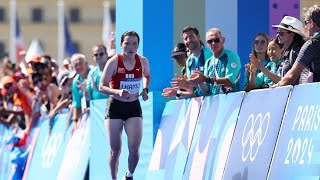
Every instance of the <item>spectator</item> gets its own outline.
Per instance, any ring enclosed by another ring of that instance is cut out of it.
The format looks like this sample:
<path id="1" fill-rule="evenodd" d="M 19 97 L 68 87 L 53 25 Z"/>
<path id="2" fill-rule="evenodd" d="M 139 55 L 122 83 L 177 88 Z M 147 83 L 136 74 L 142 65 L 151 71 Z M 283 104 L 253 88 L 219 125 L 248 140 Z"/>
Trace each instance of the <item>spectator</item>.
<path id="1" fill-rule="evenodd" d="M 186 47 L 184 43 L 178 43 L 172 50 L 171 55 L 171 59 L 175 61 L 175 62 L 181 69 L 181 77 L 185 77 L 186 75 L 186 69 L 185 65 L 186 65 L 187 56 Z"/>
<path id="2" fill-rule="evenodd" d="M 252 54 L 250 55 L 250 59 L 252 63 L 253 70 L 249 72 L 250 81 L 249 82 L 250 86 L 254 88 L 266 88 L 270 87 L 274 84 L 278 83 L 280 81 L 281 77 L 282 62 L 283 62 L 281 58 L 282 58 L 283 45 L 279 43 L 277 38 L 273 38 L 269 43 L 267 52 L 269 57 L 272 62 L 269 62 L 265 67 L 262 63 L 262 61 Z M 256 70 L 254 72 L 255 67 L 262 72 L 258 73 L 256 77 L 255 75 Z"/>
<path id="3" fill-rule="evenodd" d="M 3 96 L 12 95 L 13 99 L 13 105 L 19 107 L 18 112 L 22 111 L 23 113 L 24 111 L 24 116 L 26 124 L 26 128 L 25 131 L 28 135 L 30 133 L 34 124 L 34 122 L 37 117 L 33 116 L 32 112 L 32 103 L 34 99 L 32 93 L 27 90 L 19 84 L 16 83 L 13 77 L 9 76 L 4 76 L 6 77 L 3 77 L 1 82 L 2 82 L 3 87 L 1 92 Z"/>
<path id="4" fill-rule="evenodd" d="M 182 35 L 184 42 L 184 43 L 191 53 L 186 61 L 186 77 L 189 78 L 194 71 L 199 70 L 202 74 L 204 71 L 204 67 L 205 63 L 208 59 L 212 57 L 212 52 L 209 48 L 205 47 L 200 39 L 200 37 L 198 29 L 194 27 L 188 26 L 182 30 Z M 174 87 L 172 88 L 165 88 L 171 90 L 167 93 L 163 94 L 165 97 L 169 98 L 175 96 L 179 98 L 189 98 L 203 95 L 199 89 L 199 88 L 195 87 L 191 87 L 183 78 L 177 78 L 173 79 L 175 80 L 170 84 Z M 178 91 L 179 88 L 184 88 L 188 91 Z"/>
<path id="5" fill-rule="evenodd" d="M 198 86 L 203 93 L 209 95 L 214 95 L 222 93 L 225 93 L 233 91 L 239 91 L 239 83 L 241 64 L 239 56 L 236 53 L 226 49 L 224 47 L 225 38 L 222 33 L 220 29 L 217 28 L 213 28 L 208 30 L 206 34 L 207 43 L 213 52 L 213 56 L 206 62 L 205 66 L 204 73 L 201 73 L 201 71 L 195 71 L 196 76 L 193 78 L 189 78 L 189 82 Z"/>
<path id="6" fill-rule="evenodd" d="M 76 73 L 76 75 L 73 80 L 72 85 L 72 98 L 73 116 L 74 124 L 73 129 L 77 128 L 78 124 L 78 120 L 81 118 L 82 112 L 87 106 L 89 104 L 86 99 L 87 99 L 85 96 L 87 77 L 90 70 L 86 58 L 83 54 L 76 53 L 72 55 L 71 60 L 71 64 Z"/>
<path id="7" fill-rule="evenodd" d="M 70 63 L 71 62 L 67 59 L 64 59 L 63 62 L 63 71 L 67 71 L 71 70 Z"/>
<path id="8" fill-rule="evenodd" d="M 4 57 L 2 61 L 3 61 L 2 68 L 2 72 L 4 76 L 11 76 L 15 74 L 16 70 L 16 65 L 12 63 L 8 57 Z"/>
<path id="9" fill-rule="evenodd" d="M 72 109 L 71 102 L 72 104 L 72 81 L 76 74 L 75 71 L 70 71 L 63 73 L 59 82 L 60 97 L 54 108 L 49 112 L 48 116 L 50 120 L 49 127 L 49 134 L 51 133 L 54 121 L 54 117 L 58 114 L 61 113 L 68 112 L 68 114 L 66 122 L 67 126 L 65 127 L 69 127 L 70 121 L 73 111 L 69 109 Z"/>
<path id="10" fill-rule="evenodd" d="M 252 46 L 252 54 L 260 60 L 261 60 L 263 66 L 266 67 L 266 65 L 270 62 L 269 58 L 267 54 L 267 48 L 269 41 L 269 36 L 265 33 L 258 33 L 255 37 Z M 247 86 L 249 85 L 248 82 L 249 78 L 248 73 L 249 75 L 248 70 L 251 63 L 249 60 L 249 63 L 244 66 L 246 67 L 245 70 L 246 70 L 244 76 L 245 74 L 244 81 L 244 89 L 245 91 L 249 91 L 254 87 Z M 257 74 L 261 72 L 259 69 L 257 69 L 254 75 L 256 76 Z"/>
<path id="11" fill-rule="evenodd" d="M 87 87 L 87 91 L 88 95 L 90 98 L 90 100 L 99 99 L 106 99 L 108 96 L 105 94 L 99 91 L 98 87 L 99 88 L 101 76 L 106 63 L 108 60 L 108 55 L 107 50 L 105 46 L 101 44 L 97 44 L 99 45 L 95 45 L 92 49 L 92 56 L 93 60 L 97 63 L 97 66 L 91 69 L 88 75 Z"/>
<path id="12" fill-rule="evenodd" d="M 304 12 L 305 20 L 305 26 L 307 30 L 308 34 L 312 38 L 305 43 L 302 47 L 297 58 L 297 59 L 292 68 L 278 83 L 275 87 L 278 86 L 282 86 L 294 83 L 298 79 L 300 74 L 306 67 L 310 67 L 311 71 L 313 74 L 313 82 L 319 82 L 320 80 L 320 24 L 320 8 L 318 5 L 314 5 Z"/>
<path id="13" fill-rule="evenodd" d="M 277 35 L 279 42 L 280 43 L 284 45 L 284 49 L 283 59 L 284 63 L 282 69 L 282 77 L 291 69 L 296 59 L 301 48 L 304 43 L 303 24 L 297 18 L 289 16 L 285 16 L 279 25 L 273 25 L 273 27 L 277 27 L 278 28 Z M 302 77 L 301 82 L 305 83 L 305 77 L 309 76 L 308 75 L 308 70 L 306 69 L 302 72 L 301 77 Z M 291 84 L 294 85 L 299 84 L 299 82 L 300 78 Z"/>

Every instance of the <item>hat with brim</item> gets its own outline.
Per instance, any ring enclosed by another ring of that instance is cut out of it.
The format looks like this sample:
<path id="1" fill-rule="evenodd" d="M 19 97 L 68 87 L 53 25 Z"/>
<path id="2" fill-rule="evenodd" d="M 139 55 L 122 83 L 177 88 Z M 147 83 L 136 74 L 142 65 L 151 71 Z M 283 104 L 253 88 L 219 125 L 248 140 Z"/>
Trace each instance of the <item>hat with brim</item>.
<path id="1" fill-rule="evenodd" d="M 301 21 L 294 17 L 290 16 L 285 16 L 281 21 L 279 25 L 272 25 L 272 27 L 275 27 L 287 30 L 288 31 L 293 32 L 303 37 L 305 37 L 304 33 L 303 32 L 303 25 Z"/>
<path id="2" fill-rule="evenodd" d="M 186 54 L 186 47 L 184 43 L 180 43 L 176 44 L 176 46 L 172 49 L 171 54 L 171 58 L 172 58 L 179 55 Z"/>
<path id="3" fill-rule="evenodd" d="M 182 51 L 178 52 L 180 51 L 176 52 L 172 52 L 171 54 L 171 57 L 175 57 L 176 56 L 185 54 L 185 52 L 180 52 Z"/>

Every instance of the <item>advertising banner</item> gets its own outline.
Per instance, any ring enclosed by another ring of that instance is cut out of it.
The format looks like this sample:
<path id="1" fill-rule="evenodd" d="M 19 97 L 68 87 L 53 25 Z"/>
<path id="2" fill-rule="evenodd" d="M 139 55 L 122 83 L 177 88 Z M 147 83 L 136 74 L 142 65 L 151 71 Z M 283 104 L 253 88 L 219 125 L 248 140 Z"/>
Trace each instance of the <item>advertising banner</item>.
<path id="1" fill-rule="evenodd" d="M 45 120 L 41 125 L 40 130 L 35 148 L 32 157 L 27 178 L 31 180 L 38 179 L 54 180 L 57 179 L 57 175 L 63 159 L 66 146 L 68 142 L 71 128 L 68 130 L 66 130 L 66 122 L 67 114 L 60 114 L 55 117 L 53 128 L 49 137 L 49 120 Z"/>
<path id="2" fill-rule="evenodd" d="M 294 88 L 286 110 L 286 114 L 282 122 L 281 128 L 273 158 L 270 168 L 268 179 L 287 179 L 296 180 L 300 179 L 307 180 L 318 180 L 320 173 L 320 98 L 320 83 L 313 83 L 311 84 L 307 84 L 296 86 Z"/>
<path id="3" fill-rule="evenodd" d="M 238 117 L 242 101 L 245 94 L 244 92 L 238 92 L 236 93 L 232 93 L 213 96 L 205 97 L 204 101 L 201 108 L 197 125 L 193 138 L 183 178 L 187 180 L 190 179 L 222 179 L 223 171 L 226 163 L 234 130 Z"/>
<path id="4" fill-rule="evenodd" d="M 158 130 L 156 139 L 149 166 L 146 179 L 150 179 L 156 177 L 159 179 L 160 177 L 164 178 L 164 170 L 167 159 L 169 154 L 169 150 L 172 139 L 175 135 L 175 131 L 179 126 L 184 115 L 187 110 L 189 104 L 189 100 L 183 99 L 185 100 L 174 100 L 167 102 L 164 109 L 162 114 L 160 126 Z"/>
<path id="5" fill-rule="evenodd" d="M 74 130 L 74 131 L 69 138 L 68 144 L 67 144 L 62 162 L 58 172 L 57 179 L 64 179 L 73 180 L 84 179 L 86 172 L 88 164 L 90 151 L 89 130 L 90 126 L 89 113 L 88 111 L 87 113 L 83 114 L 81 120 L 77 123 L 81 123 L 80 124 L 77 129 Z"/>
<path id="6" fill-rule="evenodd" d="M 272 89 L 255 90 L 247 93 L 243 101 L 240 111 L 239 118 L 237 122 L 235 132 L 232 141 L 228 159 L 224 174 L 223 179 L 246 179 L 250 180 L 262 179 L 266 179 L 273 152 L 275 147 L 277 138 L 284 112 L 289 94 L 292 87 L 284 87 Z"/>

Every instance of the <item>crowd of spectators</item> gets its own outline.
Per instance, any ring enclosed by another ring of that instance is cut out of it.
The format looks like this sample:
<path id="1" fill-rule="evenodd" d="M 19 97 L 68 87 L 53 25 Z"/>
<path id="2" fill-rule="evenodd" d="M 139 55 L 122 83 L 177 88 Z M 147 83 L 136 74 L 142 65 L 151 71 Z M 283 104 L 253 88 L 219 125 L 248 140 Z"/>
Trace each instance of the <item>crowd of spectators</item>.
<path id="1" fill-rule="evenodd" d="M 245 68 L 244 79 L 244 86 L 243 90 L 248 92 L 255 89 L 268 88 L 273 88 L 288 85 L 295 85 L 320 81 L 320 8 L 318 4 L 304 10 L 304 24 L 297 18 L 290 16 L 285 16 L 278 25 L 273 25 L 273 27 L 278 29 L 276 36 L 270 39 L 268 34 L 263 32 L 257 33 L 253 39 L 252 48 L 252 52 L 248 54 L 248 62 L 245 67 L 241 67 L 240 59 L 237 53 L 229 50 L 224 47 L 224 43 L 227 38 L 220 29 L 216 28 L 209 29 L 206 34 L 206 47 L 202 42 L 198 31 L 196 27 L 188 26 L 182 30 L 182 37 L 183 43 L 179 43 L 173 48 L 171 57 L 182 69 L 182 75 L 178 75 L 172 79 L 171 86 L 163 89 L 162 95 L 167 98 L 176 97 L 176 99 L 229 93 L 241 90 L 239 84 L 241 68 Z"/>

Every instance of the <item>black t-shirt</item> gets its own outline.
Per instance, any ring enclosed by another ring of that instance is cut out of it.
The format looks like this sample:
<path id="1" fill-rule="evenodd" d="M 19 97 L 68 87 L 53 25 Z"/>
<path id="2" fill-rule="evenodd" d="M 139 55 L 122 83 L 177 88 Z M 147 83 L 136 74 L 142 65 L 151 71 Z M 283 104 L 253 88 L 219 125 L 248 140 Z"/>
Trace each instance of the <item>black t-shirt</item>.
<path id="1" fill-rule="evenodd" d="M 299 52 L 301 48 L 297 43 L 293 42 L 294 43 L 291 43 L 289 47 L 285 50 L 283 58 L 282 75 L 283 78 L 287 72 L 291 69 L 298 56 Z M 299 77 L 296 82 L 293 84 L 291 85 L 295 85 L 299 84 Z M 290 56 L 292 56 L 291 58 L 290 60 Z"/>

